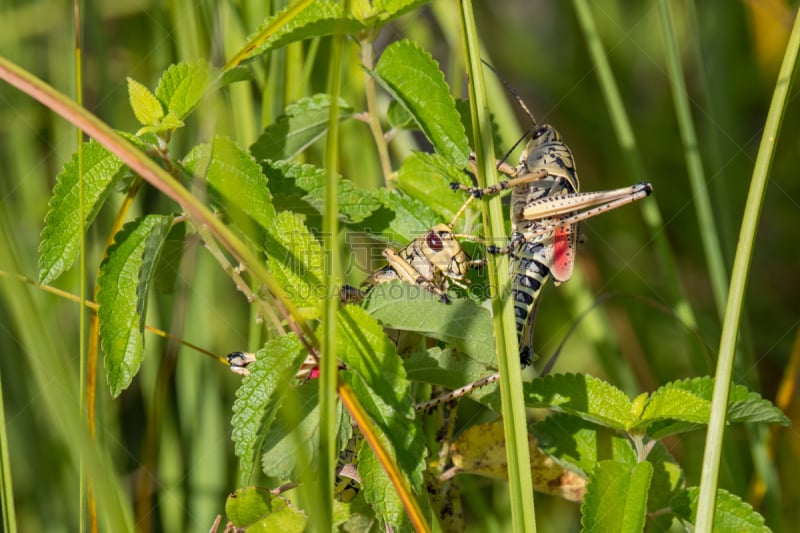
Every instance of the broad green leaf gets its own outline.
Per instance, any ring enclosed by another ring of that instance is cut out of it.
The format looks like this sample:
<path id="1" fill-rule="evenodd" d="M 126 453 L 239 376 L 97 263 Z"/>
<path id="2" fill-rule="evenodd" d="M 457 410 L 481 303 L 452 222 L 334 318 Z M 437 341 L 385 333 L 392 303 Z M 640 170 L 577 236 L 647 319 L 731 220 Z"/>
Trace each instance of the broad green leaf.
<path id="1" fill-rule="evenodd" d="M 127 78 L 130 104 L 136 118 L 143 126 L 152 126 L 157 125 L 165 114 L 163 106 L 156 96 L 145 86 L 131 78 Z"/>
<path id="2" fill-rule="evenodd" d="M 415 153 L 406 159 L 397 174 L 397 186 L 407 194 L 430 207 L 443 219 L 449 223 L 468 198 L 466 194 L 450 189 L 450 182 L 457 182 L 471 185 L 468 175 L 440 155 L 436 154 Z"/>
<path id="3" fill-rule="evenodd" d="M 180 262 L 182 258 L 185 244 L 186 224 L 182 222 L 173 225 L 170 230 L 167 236 L 163 246 L 159 262 L 155 271 L 153 281 L 155 287 L 158 292 L 169 294 L 174 292 L 175 284 L 177 278 Z"/>
<path id="4" fill-rule="evenodd" d="M 648 487 L 652 476 L 652 465 L 646 461 L 632 466 L 614 461 L 601 461 L 590 477 L 590 482 L 581 508 L 583 532 L 605 532 L 609 531 L 628 532 L 642 531 L 645 524 Z"/>
<path id="5" fill-rule="evenodd" d="M 50 283 L 71 267 L 78 256 L 80 247 L 80 203 L 77 167 L 77 153 L 58 175 L 46 217 L 39 248 L 39 279 L 42 284 Z M 83 143 L 84 217 L 85 230 L 89 227 L 116 183 L 120 179 L 123 163 L 95 141 Z"/>
<path id="6" fill-rule="evenodd" d="M 264 161 L 261 168 L 269 181 L 269 186 L 275 199 L 274 203 L 280 210 L 289 210 L 309 215 L 320 215 L 324 209 L 324 193 L 325 171 L 316 167 L 285 161 Z M 337 201 L 340 219 L 345 223 L 350 224 L 361 222 L 382 206 L 381 202 L 371 193 L 357 187 L 350 181 L 339 177 L 337 183 Z"/>
<path id="7" fill-rule="evenodd" d="M 588 375 L 578 374 L 558 374 L 536 379 L 529 383 L 523 383 L 525 402 L 528 407 L 543 407 L 574 415 L 590 422 L 622 431 L 626 430 L 631 422 L 631 401 L 621 390 L 606 382 Z"/>
<path id="8" fill-rule="evenodd" d="M 211 75 L 209 67 L 205 61 L 200 60 L 190 63 L 182 63 L 171 65 L 163 74 L 156 89 L 156 96 L 177 119 L 183 119 L 195 108 L 203 97 L 209 84 Z"/>
<path id="9" fill-rule="evenodd" d="M 258 445 L 263 435 L 270 427 L 286 391 L 286 386 L 294 377 L 305 357 L 305 352 L 301 343 L 295 336 L 285 335 L 268 340 L 265 348 L 256 352 L 256 361 L 248 366 L 249 375 L 243 378 L 242 384 L 238 389 L 233 407 L 232 426 L 232 439 L 235 444 L 234 450 L 240 461 L 240 471 L 243 477 L 241 485 L 245 485 L 252 471 L 255 457 L 259 452 Z"/>
<path id="10" fill-rule="evenodd" d="M 434 347 L 415 352 L 409 357 L 402 360 L 407 373 L 409 380 L 443 386 L 451 389 L 455 389 L 479 380 L 496 371 L 492 364 L 487 364 L 463 355 L 451 349 L 442 349 L 438 347 Z"/>
<path id="11" fill-rule="evenodd" d="M 401 282 L 394 282 L 373 287 L 364 305 L 364 309 L 385 327 L 406 331 L 411 331 L 446 342 L 473 359 L 479 364 L 488 365 L 495 365 L 494 337 L 490 314 L 488 310 L 467 299 L 456 299 L 450 304 L 441 303 L 435 295 L 422 288 Z"/>
<path id="12" fill-rule="evenodd" d="M 412 116 L 431 142 L 437 152 L 460 168 L 467 167 L 470 152 L 466 135 L 448 87 L 438 65 L 428 53 L 409 41 L 403 40 L 391 44 L 383 52 L 375 68 L 374 75 L 379 82 L 408 112 Z"/>
<path id="13" fill-rule="evenodd" d="M 428 2 L 430 0 L 377 0 L 372 3 L 372 13 L 370 17 L 370 25 L 381 26 L 394 19 Z"/>
<path id="14" fill-rule="evenodd" d="M 242 489 L 238 489 L 227 497 L 225 509 L 227 517 L 237 528 L 244 528 L 250 533 L 267 533 L 278 531 L 289 533 L 301 533 L 305 530 L 307 519 L 304 513 L 296 509 L 290 501 L 273 494 L 268 489 L 261 487 L 249 487 Z"/>
<path id="15" fill-rule="evenodd" d="M 668 531 L 674 518 L 671 514 L 659 516 L 658 511 L 669 508 L 688 516 L 689 500 L 685 487 L 685 481 L 682 470 L 675 460 L 661 442 L 657 442 L 648 455 L 646 460 L 653 465 L 653 475 L 648 496 L 648 510 L 651 514 L 651 520 L 648 524 L 648 531 Z"/>
<path id="16" fill-rule="evenodd" d="M 302 222 L 301 217 L 289 211 L 283 211 L 276 217 L 268 235 L 265 249 L 268 256 L 268 267 L 275 279 L 283 288 L 287 297 L 293 301 L 302 315 L 308 319 L 314 319 L 319 317 L 322 302 L 328 293 L 324 284 L 327 269 L 330 269 L 328 258 L 320 244 Z"/>
<path id="17" fill-rule="evenodd" d="M 373 229 L 373 234 L 382 234 L 386 241 L 398 243 L 402 247 L 412 240 L 424 234 L 430 228 L 441 221 L 434 211 L 421 202 L 403 194 L 383 188 L 374 191 L 375 196 L 383 205 L 390 215 L 384 224 L 380 222 L 380 217 L 371 217 L 363 222 L 364 229 Z"/>
<path id="18" fill-rule="evenodd" d="M 115 243 L 109 248 L 107 257 L 100 266 L 97 298 L 99 306 L 98 315 L 100 322 L 100 339 L 104 354 L 107 377 L 112 396 L 117 397 L 131 382 L 139 368 L 143 357 L 145 314 L 148 289 L 154 268 L 170 227 L 172 217 L 164 215 L 150 215 L 124 225 L 115 237 Z"/>
<path id="19" fill-rule="evenodd" d="M 714 533 L 765 533 L 770 531 L 761 515 L 753 509 L 751 505 L 743 501 L 737 496 L 722 489 L 717 489 L 716 503 L 713 528 Z M 692 487 L 687 490 L 690 498 L 692 524 L 696 516 L 698 496 L 699 492 L 697 487 Z"/>
<path id="20" fill-rule="evenodd" d="M 400 103 L 395 100 L 391 100 L 387 110 L 387 119 L 391 128 L 404 129 L 412 129 L 417 130 L 418 128 L 412 117 Z"/>
<path id="21" fill-rule="evenodd" d="M 198 146 L 187 155 L 184 161 L 185 167 L 194 174 L 205 176 L 208 184 L 208 191 L 211 202 L 231 217 L 244 232 L 252 232 L 254 224 L 263 231 L 269 231 L 276 216 L 266 178 L 261 171 L 260 165 L 247 153 L 236 145 L 231 139 L 217 136 L 211 143 Z"/>
<path id="22" fill-rule="evenodd" d="M 318 0 L 300 13 L 287 24 L 281 27 L 265 41 L 249 54 L 248 59 L 266 52 L 292 43 L 316 37 L 329 35 L 356 34 L 364 29 L 362 23 L 345 12 L 340 3 Z M 281 16 L 281 12 L 266 20 L 255 34 L 247 39 L 249 43 L 260 33 L 270 27 L 274 20 Z M 288 6 L 284 11 L 289 10 Z"/>
<path id="23" fill-rule="evenodd" d="M 362 481 L 362 491 L 365 501 L 370 504 L 381 521 L 383 526 L 380 530 L 405 531 L 412 531 L 402 503 L 390 479 L 369 446 L 365 444 L 361 447 L 358 458 L 358 471 Z"/>
<path id="24" fill-rule="evenodd" d="M 273 423 L 269 428 L 264 439 L 264 452 L 262 458 L 262 467 L 265 474 L 283 481 L 298 481 L 301 467 L 313 471 L 318 463 L 317 453 L 319 448 L 319 421 L 318 382 L 309 381 L 297 387 L 290 389 L 283 399 L 280 409 Z M 337 403 L 338 426 L 337 441 L 338 449 L 343 449 L 351 435 L 351 427 L 349 418 L 342 408 L 341 403 Z"/>
<path id="25" fill-rule="evenodd" d="M 311 97 L 302 98 L 286 107 L 284 114 L 280 115 L 273 124 L 268 125 L 256 141 L 250 148 L 250 152 L 259 160 L 286 160 L 292 158 L 304 150 L 323 135 L 327 131 L 329 118 L 331 100 L 327 94 L 318 94 Z M 352 114 L 352 106 L 342 99 L 339 99 L 340 120 L 348 119 Z"/>
<path id="26" fill-rule="evenodd" d="M 337 324 L 337 354 L 349 369 L 340 377 L 348 382 L 359 400 L 378 429 L 384 445 L 407 480 L 412 491 L 418 498 L 425 494 L 423 479 L 426 452 L 421 432 L 415 417 L 410 389 L 400 357 L 396 353 L 394 345 L 388 338 L 379 324 L 362 309 L 354 306 L 346 306 L 339 310 Z M 400 524 L 405 515 L 402 506 L 389 505 L 386 509 L 376 507 L 376 511 L 392 525 Z M 377 497 L 376 487 L 372 487 L 364 493 L 366 500 L 375 507 L 386 504 L 385 491 L 380 491 L 383 496 Z M 362 476 L 362 487 L 366 489 L 369 484 L 367 479 L 377 475 L 359 462 L 359 472 Z M 362 446 L 361 459 L 367 446 Z"/>
<path id="27" fill-rule="evenodd" d="M 537 437 L 539 449 L 551 456 L 560 463 L 584 475 L 590 474 L 600 460 L 610 459 L 633 467 L 637 461 L 636 454 L 627 438 L 622 435 L 586 421 L 576 416 L 564 414 L 554 414 L 532 426 L 531 431 Z"/>

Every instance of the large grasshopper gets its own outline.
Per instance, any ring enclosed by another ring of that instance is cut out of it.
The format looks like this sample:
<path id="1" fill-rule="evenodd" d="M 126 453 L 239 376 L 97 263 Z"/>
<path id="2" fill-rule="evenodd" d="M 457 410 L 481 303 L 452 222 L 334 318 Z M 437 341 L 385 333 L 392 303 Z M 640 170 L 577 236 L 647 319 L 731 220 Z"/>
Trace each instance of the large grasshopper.
<path id="1" fill-rule="evenodd" d="M 484 189 L 470 188 L 458 183 L 451 183 L 453 190 L 464 190 L 477 197 L 512 189 L 510 208 L 511 234 L 508 244 L 502 247 L 488 246 L 488 253 L 509 253 L 516 326 L 519 342 L 521 365 L 526 366 L 532 362 L 533 325 L 540 292 L 544 284 L 552 277 L 556 285 L 568 281 L 573 273 L 579 222 L 646 197 L 652 192 L 651 183 L 644 183 L 608 191 L 581 193 L 573 155 L 558 133 L 552 126 L 545 124 L 535 128 L 516 168 L 500 162 L 498 169 L 510 178 Z M 535 126 L 535 119 L 521 99 L 512 92 Z"/>

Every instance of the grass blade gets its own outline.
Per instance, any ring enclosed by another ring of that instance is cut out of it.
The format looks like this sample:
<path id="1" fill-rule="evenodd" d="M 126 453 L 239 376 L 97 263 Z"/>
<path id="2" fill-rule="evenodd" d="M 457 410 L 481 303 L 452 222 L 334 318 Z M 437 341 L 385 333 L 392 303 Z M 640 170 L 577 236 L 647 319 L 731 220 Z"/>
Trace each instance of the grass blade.
<path id="1" fill-rule="evenodd" d="M 756 159 L 739 236 L 728 295 L 720 343 L 720 350 L 715 377 L 715 385 L 712 401 L 712 411 L 706 441 L 699 493 L 696 529 L 700 533 L 712 531 L 720 461 L 726 417 L 726 409 L 743 301 L 756 233 L 776 144 L 785 110 L 800 47 L 800 12 L 796 17 L 775 87 Z"/>

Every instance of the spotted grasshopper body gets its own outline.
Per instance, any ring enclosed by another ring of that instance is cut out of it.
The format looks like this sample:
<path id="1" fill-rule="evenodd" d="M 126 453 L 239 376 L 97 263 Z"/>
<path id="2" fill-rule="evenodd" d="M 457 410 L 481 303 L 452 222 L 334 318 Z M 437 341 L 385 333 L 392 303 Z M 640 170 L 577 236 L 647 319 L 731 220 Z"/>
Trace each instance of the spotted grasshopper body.
<path id="1" fill-rule="evenodd" d="M 501 164 L 498 168 L 511 178 L 484 189 L 469 188 L 457 183 L 451 184 L 452 188 L 468 191 L 476 197 L 497 193 L 506 189 L 512 189 L 510 206 L 511 234 L 508 244 L 504 247 L 488 246 L 487 252 L 509 254 L 516 327 L 519 341 L 520 359 L 523 368 L 532 362 L 533 325 L 541 289 L 552 276 L 556 285 L 568 281 L 573 273 L 579 223 L 601 213 L 644 198 L 652 192 L 652 186 L 648 183 L 602 192 L 581 193 L 573 155 L 556 130 L 551 125 L 542 125 L 535 130 L 516 168 Z"/>

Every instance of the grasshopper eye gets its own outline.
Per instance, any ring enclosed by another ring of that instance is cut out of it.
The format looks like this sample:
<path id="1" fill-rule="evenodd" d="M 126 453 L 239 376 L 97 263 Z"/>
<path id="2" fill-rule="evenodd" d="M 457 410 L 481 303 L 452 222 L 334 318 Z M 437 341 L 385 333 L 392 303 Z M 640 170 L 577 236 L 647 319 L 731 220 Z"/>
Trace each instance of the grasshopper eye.
<path id="1" fill-rule="evenodd" d="M 534 132 L 533 139 L 537 139 L 546 133 L 548 129 L 548 127 L 544 126 L 539 128 Z"/>
<path id="2" fill-rule="evenodd" d="M 430 248 L 435 251 L 440 251 L 444 248 L 443 243 L 439 235 L 432 231 L 427 234 L 427 243 Z"/>

